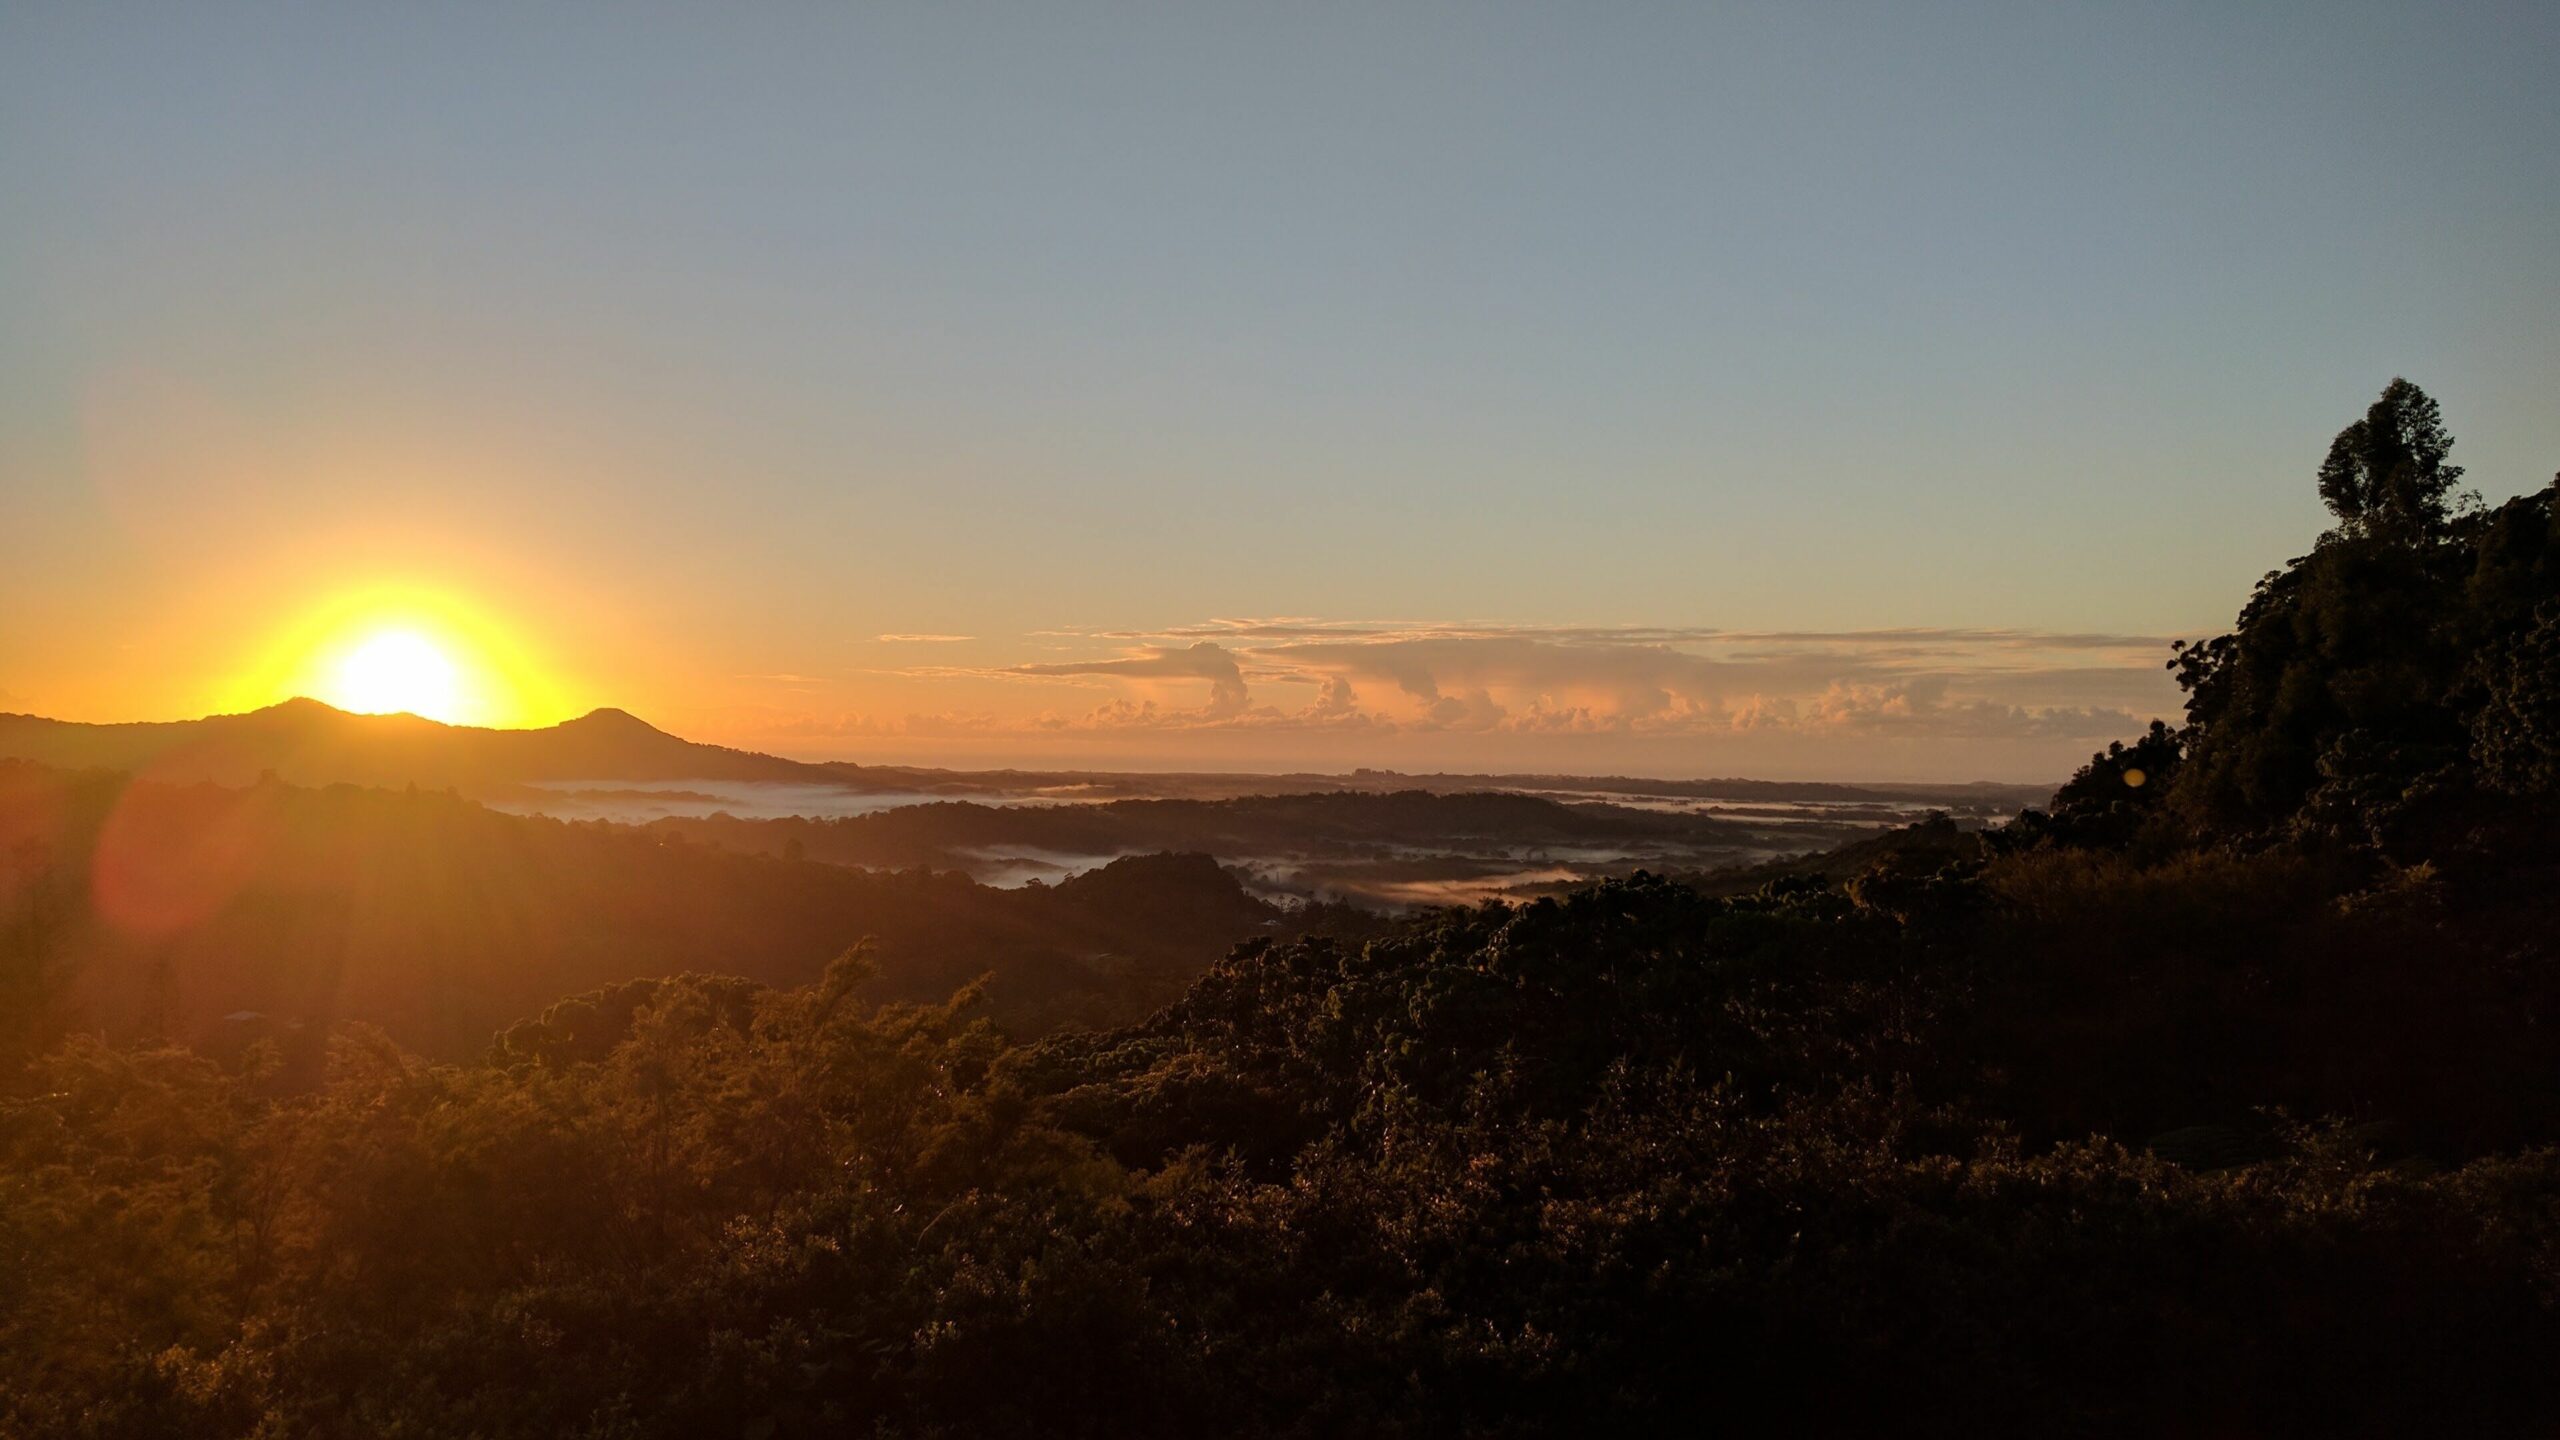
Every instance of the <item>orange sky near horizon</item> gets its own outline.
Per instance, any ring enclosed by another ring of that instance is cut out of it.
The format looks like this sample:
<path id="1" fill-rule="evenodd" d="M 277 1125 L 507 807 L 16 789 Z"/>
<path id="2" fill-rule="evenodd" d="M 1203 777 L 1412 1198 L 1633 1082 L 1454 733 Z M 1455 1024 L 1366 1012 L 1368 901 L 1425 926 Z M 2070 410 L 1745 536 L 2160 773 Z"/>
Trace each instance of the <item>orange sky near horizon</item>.
<path id="1" fill-rule="evenodd" d="M 305 694 L 351 709 L 376 708 L 347 677 L 350 656 L 369 643 L 421 637 L 452 678 L 450 703 L 409 705 L 448 722 L 509 727 L 550 724 L 610 704 L 690 738 L 798 756 L 969 767 L 1035 765 L 1128 769 L 1478 769 L 1934 779 L 2044 779 L 2175 703 L 2161 666 L 2166 637 L 1949 629 L 1810 632 L 1289 618 L 978 635 L 952 630 L 877 631 L 732 648 L 699 610 L 627 573 L 593 578 L 410 526 L 278 534 L 271 517 L 236 502 L 208 512 L 133 503 L 101 514 L 151 519 L 113 530 L 131 568 L 120 585 L 64 581 L 65 599 L 117 642 L 93 648 L 74 627 L 21 628 L 0 641 L 10 680 L 5 707 L 83 721 L 181 718 L 246 710 Z M 759 654 L 773 669 L 728 664 L 728 653 Z M 258 561 L 224 560 L 264 538 Z"/>
<path id="2" fill-rule="evenodd" d="M 86 649 L 69 629 L 9 635 L 7 707 L 79 720 L 167 719 L 236 712 L 307 694 L 348 709 L 390 708 L 356 671 L 414 644 L 450 673 L 442 701 L 401 705 L 452 723 L 535 727 L 612 704 L 690 738 L 796 756 L 955 766 L 1073 766 L 1102 769 L 1478 769 L 1894 779 L 2045 779 L 2175 703 L 2161 667 L 2166 637 L 1949 629 L 1812 632 L 1283 618 L 977 636 L 954 630 L 868 631 L 815 644 L 816 660 L 772 640 L 773 670 L 736 668 L 701 614 L 625 574 L 595 580 L 465 543 L 433 544 L 422 530 L 307 532 L 251 563 L 213 559 L 273 531 L 238 506 L 117 533 L 167 590 L 155 596 L 109 586 L 79 600 L 119 642 Z"/>
<path id="3" fill-rule="evenodd" d="M 0 706 L 78 720 L 170 719 L 254 708 L 302 693 L 347 706 L 337 675 L 351 649 L 390 631 L 425 634 L 456 670 L 459 698 L 439 719 L 506 726 L 543 725 L 611 704 L 690 738 L 790 755 L 964 767 L 1030 765 L 1131 769 L 1481 769 L 1889 779 L 2048 779 L 2177 703 L 2164 671 L 2167 635 L 2041 632 L 1994 626 L 1818 629 L 1306 617 L 1220 619 L 1182 613 L 1025 630 L 1021 603 L 969 591 L 878 594 L 859 563 L 796 565 L 676 539 L 646 509 L 617 504 L 611 453 L 563 453 L 522 434 L 309 428 L 284 445 L 191 390 L 123 384 L 97 403 L 76 466 L 84 485 L 55 522 L 58 544 L 0 582 L 50 619 L 0 636 Z M 890 542 L 857 534 L 853 555 Z"/>
<path id="4" fill-rule="evenodd" d="M 968 766 L 1040 765 L 1130 769 L 1483 769 L 1872 778 L 2045 780 L 2177 703 L 2164 671 L 2167 634 L 2055 633 L 1990 626 L 1809 629 L 1337 616 L 1226 619 L 1180 614 L 1030 630 L 975 592 L 868 595 L 856 564 L 833 595 L 826 566 L 759 568 L 757 557 L 684 544 L 615 499 L 610 454 L 565 454 L 516 433 L 306 432 L 281 445 L 194 391 L 123 384 L 97 403 L 75 464 L 84 484 L 54 522 L 58 543 L 0 582 L 51 620 L 0 634 L 0 706 L 81 721 L 169 719 L 250 709 L 301 693 L 357 709 L 340 676 L 350 651 L 385 634 L 423 634 L 456 673 L 448 721 L 506 726 L 544 725 L 611 704 L 686 737 L 797 756 Z"/>

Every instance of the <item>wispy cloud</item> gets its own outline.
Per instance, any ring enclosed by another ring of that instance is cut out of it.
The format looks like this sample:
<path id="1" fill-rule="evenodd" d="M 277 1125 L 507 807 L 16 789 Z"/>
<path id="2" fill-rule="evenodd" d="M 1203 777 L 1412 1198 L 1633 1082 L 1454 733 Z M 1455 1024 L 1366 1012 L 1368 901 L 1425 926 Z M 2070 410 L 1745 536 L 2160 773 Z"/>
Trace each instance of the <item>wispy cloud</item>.
<path id="1" fill-rule="evenodd" d="M 875 636 L 877 642 L 897 644 L 944 644 L 970 641 L 977 637 L 961 634 L 925 633 L 882 633 Z"/>

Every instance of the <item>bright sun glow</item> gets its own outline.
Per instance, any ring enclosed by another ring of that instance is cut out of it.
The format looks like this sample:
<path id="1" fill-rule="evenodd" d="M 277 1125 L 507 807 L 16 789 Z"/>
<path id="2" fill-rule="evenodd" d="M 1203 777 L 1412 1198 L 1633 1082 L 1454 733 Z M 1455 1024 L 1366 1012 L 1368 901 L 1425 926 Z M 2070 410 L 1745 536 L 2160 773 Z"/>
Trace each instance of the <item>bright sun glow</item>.
<path id="1" fill-rule="evenodd" d="M 385 630 L 362 641 L 339 662 L 331 683 L 319 697 L 340 708 L 361 713 L 405 712 L 451 723 L 462 718 L 456 665 L 434 641 L 413 630 Z"/>
<path id="2" fill-rule="evenodd" d="M 295 696 L 308 696 L 343 710 L 362 713 L 410 713 L 449 724 L 504 727 L 552 724 L 577 712 L 556 668 L 529 646 L 519 626 L 450 589 L 397 582 L 378 582 L 340 592 L 286 620 L 222 693 L 219 708 L 228 711 L 253 709 Z"/>

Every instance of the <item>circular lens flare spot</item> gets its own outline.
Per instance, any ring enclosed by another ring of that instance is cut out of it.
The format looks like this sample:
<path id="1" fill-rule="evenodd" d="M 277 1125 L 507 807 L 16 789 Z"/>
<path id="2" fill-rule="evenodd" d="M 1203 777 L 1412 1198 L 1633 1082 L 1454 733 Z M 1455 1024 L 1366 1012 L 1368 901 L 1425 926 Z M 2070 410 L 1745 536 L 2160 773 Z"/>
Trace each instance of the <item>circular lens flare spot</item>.
<path id="1" fill-rule="evenodd" d="M 2146 784 L 2148 778 L 2146 772 L 2139 768 L 2128 768 L 2122 774 L 2123 782 L 2130 788 L 2140 788 Z"/>
<path id="2" fill-rule="evenodd" d="M 412 630 L 392 630 L 370 636 L 349 652 L 338 665 L 327 694 L 321 697 L 342 709 L 362 713 L 409 713 L 449 723 L 457 719 L 460 707 L 455 663 L 432 640 Z"/>

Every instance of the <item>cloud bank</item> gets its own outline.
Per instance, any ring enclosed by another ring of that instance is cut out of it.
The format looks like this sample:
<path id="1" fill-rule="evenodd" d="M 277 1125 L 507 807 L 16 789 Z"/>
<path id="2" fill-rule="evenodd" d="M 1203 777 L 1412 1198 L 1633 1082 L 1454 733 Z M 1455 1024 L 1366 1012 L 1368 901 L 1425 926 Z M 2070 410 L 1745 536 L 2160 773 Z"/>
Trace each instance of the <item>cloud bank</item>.
<path id="1" fill-rule="evenodd" d="M 2133 732 L 2154 715 L 2175 713 L 2176 693 L 2165 672 L 2168 636 L 1922 628 L 1863 631 L 1751 631 L 1670 627 L 1544 627 L 1281 619 L 1221 619 L 1154 631 L 1044 632 L 1046 640 L 1080 641 L 1100 651 L 1087 658 L 974 667 L 910 667 L 893 673 L 915 679 L 981 678 L 1124 690 L 1080 710 L 1049 706 L 1012 722 L 1029 730 L 1337 730 L 1718 736 L 1786 732 L 1810 735 L 2100 740 Z M 909 731 L 953 723 L 952 717 L 908 716 Z M 980 716 L 973 729 L 1005 723 Z"/>
<path id="2" fill-rule="evenodd" d="M 1530 625 L 1281 616 L 1208 619 L 1151 630 L 1075 629 L 948 643 L 946 661 L 876 664 L 819 685 L 788 673 L 697 719 L 701 732 L 763 749 L 931 764 L 1096 768 L 1348 769 L 1356 766 L 1892 779 L 2057 779 L 2102 744 L 2182 711 L 2165 635 L 1940 627 L 1857 630 L 1757 630 L 1655 625 Z"/>

